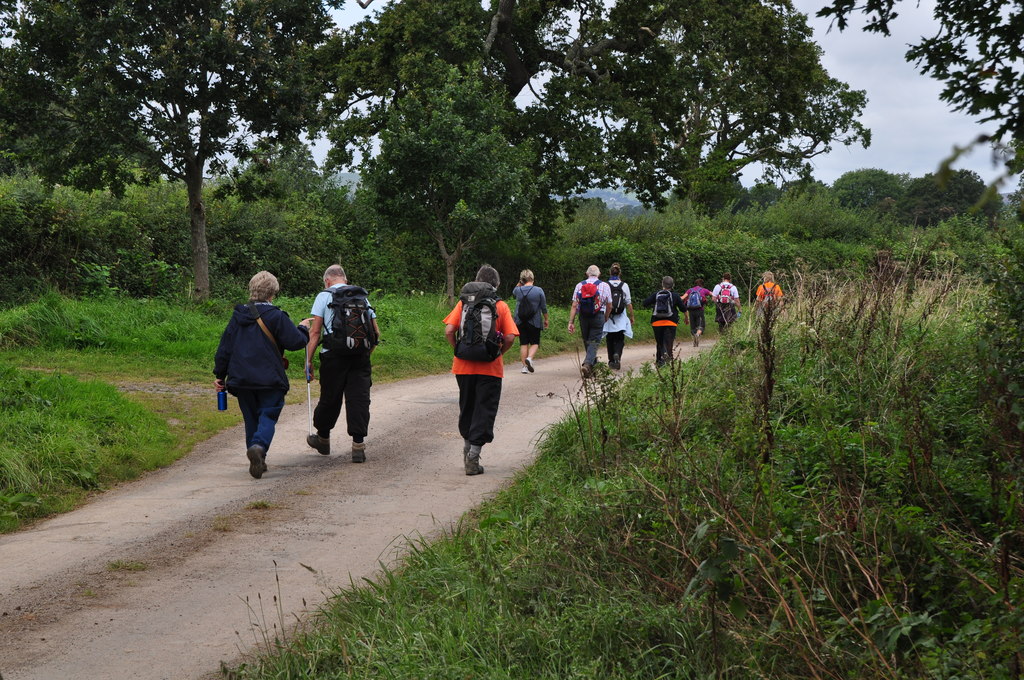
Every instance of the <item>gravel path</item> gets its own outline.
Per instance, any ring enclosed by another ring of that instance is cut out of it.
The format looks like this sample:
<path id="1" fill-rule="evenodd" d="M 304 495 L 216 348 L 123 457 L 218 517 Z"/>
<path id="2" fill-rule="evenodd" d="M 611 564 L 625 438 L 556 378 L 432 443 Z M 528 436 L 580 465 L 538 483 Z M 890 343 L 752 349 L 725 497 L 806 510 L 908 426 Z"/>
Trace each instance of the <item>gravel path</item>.
<path id="1" fill-rule="evenodd" d="M 285 407 L 268 460 L 271 469 L 258 481 L 248 475 L 240 426 L 219 434 L 171 466 L 97 496 L 84 507 L 0 539 L 0 679 L 5 680 L 182 680 L 216 677 L 221 663 L 236 664 L 281 630 L 308 616 L 334 591 L 373 577 L 382 562 L 392 565 L 401 555 L 408 538 L 433 535 L 457 522 L 462 514 L 494 493 L 534 457 L 536 443 L 545 427 L 561 418 L 581 387 L 575 356 L 540 357 L 535 374 L 520 374 L 517 365 L 507 367 L 494 444 L 483 447 L 484 476 L 464 476 L 457 424 L 457 385 L 450 374 L 374 386 L 366 464 L 351 464 L 345 440 L 334 437 L 338 453 L 323 457 L 306 446 L 307 410 L 304 404 Z M 653 347 L 627 344 L 624 371 L 650 359 Z M 681 357 L 692 356 L 696 349 L 680 344 Z"/>

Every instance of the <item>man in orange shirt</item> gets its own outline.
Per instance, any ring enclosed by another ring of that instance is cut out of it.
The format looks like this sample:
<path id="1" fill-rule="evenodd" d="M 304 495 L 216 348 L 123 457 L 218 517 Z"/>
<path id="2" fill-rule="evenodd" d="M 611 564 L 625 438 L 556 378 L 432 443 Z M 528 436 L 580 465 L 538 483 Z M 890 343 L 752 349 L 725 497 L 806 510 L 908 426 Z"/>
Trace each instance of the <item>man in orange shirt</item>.
<path id="1" fill-rule="evenodd" d="M 503 371 L 503 355 L 513 344 L 519 333 L 508 305 L 499 299 L 494 305 L 495 319 L 485 321 L 493 324 L 501 341 L 495 358 L 488 360 L 471 360 L 454 357 L 451 372 L 456 375 L 460 396 L 459 431 L 464 440 L 464 466 L 466 475 L 482 474 L 485 470 L 480 463 L 481 446 L 494 440 L 493 428 L 500 400 Z M 474 282 L 465 285 L 456 306 L 445 318 L 445 337 L 455 351 L 464 319 L 463 308 L 478 298 L 495 296 L 500 282 L 498 271 L 488 265 L 483 265 L 478 271 Z"/>
<path id="2" fill-rule="evenodd" d="M 780 286 L 774 282 L 774 274 L 770 271 L 765 271 L 762 276 L 763 282 L 756 290 L 756 307 L 758 314 L 762 313 L 765 306 L 771 304 L 776 311 L 782 307 L 784 294 Z"/>

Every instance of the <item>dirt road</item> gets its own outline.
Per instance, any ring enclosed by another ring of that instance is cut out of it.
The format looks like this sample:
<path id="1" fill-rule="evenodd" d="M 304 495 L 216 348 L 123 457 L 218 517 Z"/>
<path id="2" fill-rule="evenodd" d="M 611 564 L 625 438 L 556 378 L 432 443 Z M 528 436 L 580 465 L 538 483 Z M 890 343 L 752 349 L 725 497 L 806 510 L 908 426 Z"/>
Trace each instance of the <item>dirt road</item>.
<path id="1" fill-rule="evenodd" d="M 307 415 L 305 404 L 285 407 L 268 460 L 271 469 L 258 481 L 248 475 L 240 428 L 234 428 L 205 442 L 176 464 L 100 495 L 84 507 L 19 533 L 0 537 L 0 674 L 4 680 L 191 680 L 216 676 L 221 661 L 233 664 L 277 631 L 312 612 L 334 591 L 374 576 L 380 562 L 391 563 L 400 556 L 407 538 L 437 533 L 502 486 L 534 457 L 535 445 L 545 427 L 561 418 L 580 387 L 575 357 L 539 358 L 536 373 L 527 376 L 507 366 L 494 443 L 483 448 L 484 476 L 464 476 L 457 427 L 457 386 L 450 374 L 374 386 L 366 464 L 351 464 L 343 436 L 334 438 L 339 452 L 326 458 L 306 447 Z M 650 359 L 653 348 L 627 344 L 624 371 Z M 680 354 L 684 359 L 697 350 L 683 343 Z"/>

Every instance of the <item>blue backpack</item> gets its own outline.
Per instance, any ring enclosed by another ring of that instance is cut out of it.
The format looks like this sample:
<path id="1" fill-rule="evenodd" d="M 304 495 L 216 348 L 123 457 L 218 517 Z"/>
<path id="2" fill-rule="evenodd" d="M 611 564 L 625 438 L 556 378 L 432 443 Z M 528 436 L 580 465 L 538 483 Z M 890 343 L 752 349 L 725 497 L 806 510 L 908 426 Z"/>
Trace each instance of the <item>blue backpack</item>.
<path id="1" fill-rule="evenodd" d="M 702 300 L 700 291 L 695 288 L 689 291 L 687 299 L 687 305 L 689 309 L 698 309 L 703 307 Z"/>

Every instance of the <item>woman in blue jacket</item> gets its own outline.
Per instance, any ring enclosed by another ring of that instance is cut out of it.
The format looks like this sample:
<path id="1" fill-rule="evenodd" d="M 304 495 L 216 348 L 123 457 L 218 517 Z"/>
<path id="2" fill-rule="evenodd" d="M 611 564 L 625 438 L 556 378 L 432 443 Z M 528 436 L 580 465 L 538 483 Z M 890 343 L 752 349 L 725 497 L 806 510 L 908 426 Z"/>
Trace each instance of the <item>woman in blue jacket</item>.
<path id="1" fill-rule="evenodd" d="M 283 350 L 301 350 L 308 344 L 309 319 L 305 319 L 297 327 L 285 312 L 270 303 L 281 289 L 275 275 L 261 270 L 249 282 L 249 303 L 236 305 L 215 353 L 214 386 L 219 391 L 226 390 L 237 398 L 245 425 L 246 451 L 251 476 L 258 480 L 267 469 L 266 458 L 289 386 Z"/>

